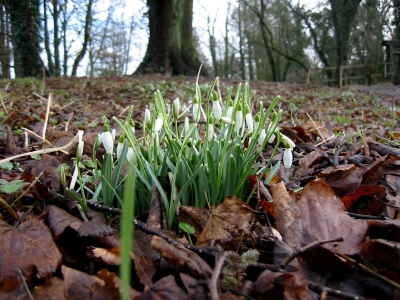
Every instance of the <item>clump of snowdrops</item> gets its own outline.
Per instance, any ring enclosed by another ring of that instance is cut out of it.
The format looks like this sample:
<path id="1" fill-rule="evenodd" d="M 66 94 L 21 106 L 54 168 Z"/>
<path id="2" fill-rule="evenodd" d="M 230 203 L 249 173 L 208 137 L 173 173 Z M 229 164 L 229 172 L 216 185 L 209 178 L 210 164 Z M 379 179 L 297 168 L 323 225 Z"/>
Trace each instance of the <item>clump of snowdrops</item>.
<path id="1" fill-rule="evenodd" d="M 279 96 L 274 99 L 266 109 L 260 100 L 258 111 L 253 115 L 249 83 L 237 87 L 234 99 L 231 99 L 232 88 L 227 92 L 227 97 L 224 102 L 215 90 L 216 78 L 204 99 L 199 87 L 196 83 L 196 92 L 191 102 L 183 105 L 176 98 L 171 105 L 167 104 L 158 90 L 154 94 L 154 101 L 145 111 L 142 127 L 144 133 L 139 139 L 135 134 L 135 122 L 131 119 L 133 106 L 125 120 L 113 119 L 123 131 L 116 148 L 114 144 L 115 132 L 110 131 L 109 120 L 104 117 L 104 132 L 98 136 L 93 151 L 92 161 L 83 162 L 80 156 L 83 143 L 80 135 L 74 176 L 77 180 L 81 197 L 73 195 L 85 211 L 87 198 L 107 206 L 116 206 L 123 207 L 122 188 L 126 177 L 122 172 L 124 163 L 129 163 L 135 168 L 136 206 L 137 214 L 148 211 L 154 187 L 163 201 L 167 215 L 169 229 L 173 226 L 177 209 L 180 204 L 206 208 L 207 203 L 215 207 L 229 195 L 234 195 L 244 200 L 249 200 L 252 195 L 248 190 L 248 177 L 255 174 L 261 179 L 267 171 L 276 170 L 279 165 L 273 166 L 269 163 L 261 168 L 257 160 L 267 142 L 277 139 L 276 148 L 281 145 L 285 148 L 283 158 L 284 165 L 288 168 L 292 165 L 292 151 L 294 144 L 290 139 L 279 132 L 278 125 L 283 110 L 275 110 Z M 96 151 L 102 143 L 106 151 L 102 163 L 96 160 Z M 88 182 L 98 182 L 96 189 L 92 191 L 86 186 Z M 74 188 L 75 180 L 69 188 Z"/>

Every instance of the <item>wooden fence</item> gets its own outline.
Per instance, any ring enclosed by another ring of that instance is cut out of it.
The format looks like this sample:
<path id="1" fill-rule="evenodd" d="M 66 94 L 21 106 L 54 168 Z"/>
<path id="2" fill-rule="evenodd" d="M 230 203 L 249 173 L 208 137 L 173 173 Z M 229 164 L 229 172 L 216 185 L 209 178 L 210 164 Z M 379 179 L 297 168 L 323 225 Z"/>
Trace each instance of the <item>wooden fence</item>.
<path id="1" fill-rule="evenodd" d="M 319 83 L 332 85 L 336 85 L 341 88 L 344 85 L 354 84 L 355 82 L 358 84 L 365 84 L 370 85 L 375 82 L 387 81 L 390 74 L 386 72 L 390 63 L 380 63 L 382 64 L 349 65 L 336 67 L 314 68 L 308 70 L 306 80 L 306 84 L 313 83 Z M 331 76 L 329 78 L 329 72 Z"/>

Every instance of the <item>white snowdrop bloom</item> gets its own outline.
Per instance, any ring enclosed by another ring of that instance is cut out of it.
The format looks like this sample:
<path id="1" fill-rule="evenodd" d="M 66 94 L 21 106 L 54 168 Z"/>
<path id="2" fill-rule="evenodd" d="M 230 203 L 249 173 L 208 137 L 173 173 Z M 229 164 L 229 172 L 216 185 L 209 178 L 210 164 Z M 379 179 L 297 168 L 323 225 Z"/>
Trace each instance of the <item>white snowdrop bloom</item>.
<path id="1" fill-rule="evenodd" d="M 290 168 L 292 164 L 293 160 L 292 149 L 290 148 L 285 148 L 283 156 L 283 161 L 285 168 Z"/>
<path id="2" fill-rule="evenodd" d="M 248 128 L 248 133 L 252 133 L 254 129 L 253 118 L 251 114 L 252 113 L 247 113 L 245 117 L 246 124 Z"/>
<path id="3" fill-rule="evenodd" d="M 111 154 L 113 153 L 113 149 L 114 141 L 112 137 L 112 134 L 108 131 L 104 131 L 106 132 L 103 132 L 102 140 L 104 148 L 105 148 L 106 152 Z"/>
<path id="4" fill-rule="evenodd" d="M 219 100 L 215 100 L 217 101 L 213 101 L 213 112 L 216 120 L 219 121 L 221 119 L 222 115 L 222 110 Z"/>
<path id="5" fill-rule="evenodd" d="M 136 155 L 132 147 L 129 147 L 127 151 L 126 157 L 128 162 L 131 163 L 135 163 L 136 159 Z"/>
<path id="6" fill-rule="evenodd" d="M 259 136 L 258 140 L 258 144 L 261 145 L 262 145 L 262 144 L 264 141 L 266 137 L 266 133 L 265 129 L 262 129 Z"/>
<path id="7" fill-rule="evenodd" d="M 151 128 L 151 115 L 150 110 L 146 108 L 145 110 L 144 119 L 144 123 L 145 127 L 149 128 L 150 126 Z"/>
<path id="8" fill-rule="evenodd" d="M 176 98 L 173 103 L 173 114 L 175 121 L 178 117 L 180 108 L 180 103 L 179 98 Z"/>
<path id="9" fill-rule="evenodd" d="M 154 131 L 155 132 L 159 132 L 161 129 L 163 125 L 163 118 L 159 115 L 155 122 Z"/>

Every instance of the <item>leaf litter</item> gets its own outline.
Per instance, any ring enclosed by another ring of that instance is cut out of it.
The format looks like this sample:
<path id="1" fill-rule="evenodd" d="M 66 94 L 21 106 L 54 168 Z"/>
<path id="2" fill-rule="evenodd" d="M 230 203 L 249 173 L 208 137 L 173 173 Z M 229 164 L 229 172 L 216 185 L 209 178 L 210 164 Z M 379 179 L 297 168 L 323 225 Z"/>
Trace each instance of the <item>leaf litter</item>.
<path id="1" fill-rule="evenodd" d="M 196 245 L 190 245 L 184 232 L 167 231 L 165 216 L 160 196 L 155 188 L 148 216 L 140 216 L 137 220 L 131 255 L 134 263 L 130 299 L 314 299 L 328 295 L 339 298 L 352 299 L 368 298 L 387 299 L 400 297 L 399 255 L 400 229 L 400 170 L 399 129 L 394 108 L 399 105 L 399 97 L 358 90 L 352 87 L 342 89 L 298 84 L 252 82 L 253 97 L 266 103 L 278 94 L 282 96 L 283 120 L 281 131 L 296 142 L 294 166 L 288 170 L 281 168 L 268 186 L 248 178 L 257 189 L 256 196 L 248 203 L 230 195 L 219 207 L 201 208 L 179 206 L 178 220 L 193 225 L 195 231 L 191 237 Z M 94 204 L 89 212 L 89 220 L 82 220 L 74 201 L 65 192 L 57 168 L 62 164 L 72 167 L 76 145 L 64 152 L 44 154 L 39 162 L 28 156 L 11 161 L 15 168 L 1 168 L 0 178 L 2 183 L 25 183 L 2 191 L 0 202 L 0 299 L 78 299 L 118 299 L 120 295 L 118 218 L 106 220 Z M 84 154 L 90 156 L 95 138 L 103 129 L 102 115 L 109 117 L 126 115 L 126 106 L 136 105 L 133 118 L 140 124 L 144 108 L 152 99 L 152 93 L 158 88 L 169 102 L 176 97 L 187 99 L 194 94 L 194 78 L 170 78 L 158 76 L 141 76 L 129 78 L 46 79 L 44 100 L 51 91 L 54 95 L 45 144 L 41 139 L 46 103 L 35 95 L 31 85 L 17 81 L 1 82 L 7 113 L 0 126 L 0 156 L 5 158 L 39 149 L 67 144 L 80 128 L 86 131 Z M 258 160 L 262 163 L 270 159 L 273 150 L 267 147 Z M 223 98 L 226 88 L 238 82 L 219 80 Z M 29 133 L 30 141 L 27 149 L 22 128 L 28 128 L 37 135 Z M 282 159 L 282 152 L 272 157 L 273 163 Z M 207 91 L 208 80 L 200 86 Z M 99 160 L 103 153 L 97 153 Z"/>

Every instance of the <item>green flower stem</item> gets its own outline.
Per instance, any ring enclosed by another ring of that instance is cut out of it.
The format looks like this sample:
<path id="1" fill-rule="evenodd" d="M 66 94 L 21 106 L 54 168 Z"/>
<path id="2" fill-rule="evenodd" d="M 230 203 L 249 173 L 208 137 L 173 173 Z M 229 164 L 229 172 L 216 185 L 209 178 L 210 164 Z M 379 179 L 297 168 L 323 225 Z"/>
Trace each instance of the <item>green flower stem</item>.
<path id="1" fill-rule="evenodd" d="M 132 241 L 133 233 L 134 229 L 132 219 L 134 215 L 135 198 L 136 190 L 136 166 L 132 164 L 128 175 L 126 179 L 124 190 L 123 203 L 124 203 L 122 212 L 121 221 L 121 230 L 120 228 L 121 235 L 120 239 L 121 243 L 121 261 L 120 268 L 121 288 L 122 292 L 121 299 L 126 300 L 130 298 L 131 267 L 131 257 Z"/>

